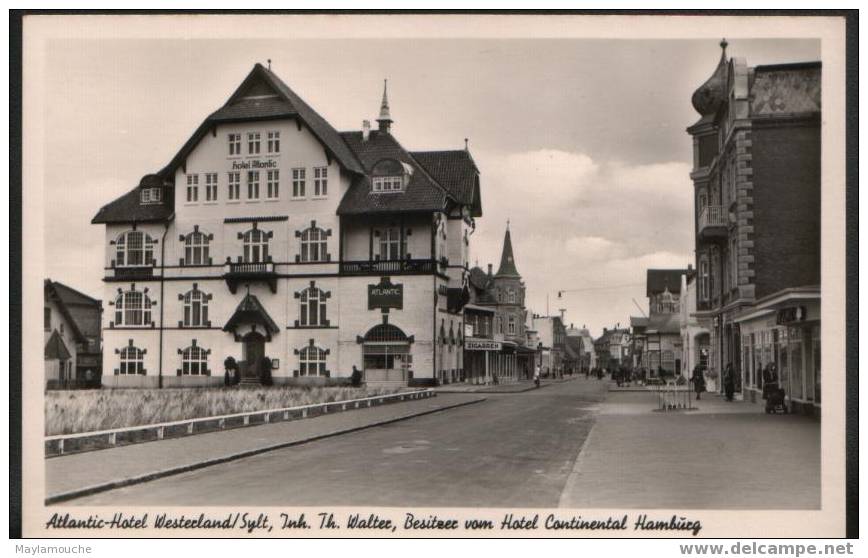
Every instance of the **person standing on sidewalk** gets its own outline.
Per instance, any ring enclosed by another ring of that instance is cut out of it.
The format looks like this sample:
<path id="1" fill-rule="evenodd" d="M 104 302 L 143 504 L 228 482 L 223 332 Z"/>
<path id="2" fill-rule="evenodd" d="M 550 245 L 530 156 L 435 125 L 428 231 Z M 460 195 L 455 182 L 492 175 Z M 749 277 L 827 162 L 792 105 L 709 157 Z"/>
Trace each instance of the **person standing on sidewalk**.
<path id="1" fill-rule="evenodd" d="M 705 382 L 704 377 L 701 370 L 698 364 L 693 370 L 691 382 L 693 382 L 696 395 L 696 400 L 701 400 L 701 394 L 705 389 Z"/>
<path id="2" fill-rule="evenodd" d="M 725 396 L 727 401 L 732 402 L 734 394 L 735 387 L 735 383 L 732 364 L 730 362 L 726 367 L 724 375 L 724 386 Z"/>

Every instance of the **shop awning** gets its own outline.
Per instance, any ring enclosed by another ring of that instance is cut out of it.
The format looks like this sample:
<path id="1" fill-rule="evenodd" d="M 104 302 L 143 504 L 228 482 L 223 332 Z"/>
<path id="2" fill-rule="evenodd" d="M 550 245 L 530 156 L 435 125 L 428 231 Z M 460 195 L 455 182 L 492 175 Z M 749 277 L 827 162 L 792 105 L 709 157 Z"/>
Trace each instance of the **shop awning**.
<path id="1" fill-rule="evenodd" d="M 246 324 L 251 325 L 259 325 L 266 329 L 268 333 L 273 334 L 278 333 L 280 329 L 264 308 L 255 295 L 247 294 L 223 328 L 223 331 L 228 331 L 235 332 L 238 326 Z"/>

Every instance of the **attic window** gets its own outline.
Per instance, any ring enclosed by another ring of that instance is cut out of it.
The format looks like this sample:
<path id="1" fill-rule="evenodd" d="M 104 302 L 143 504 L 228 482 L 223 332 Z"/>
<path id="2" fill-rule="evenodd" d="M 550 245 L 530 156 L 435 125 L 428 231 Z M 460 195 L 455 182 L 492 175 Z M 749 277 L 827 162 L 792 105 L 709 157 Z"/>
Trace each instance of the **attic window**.
<path id="1" fill-rule="evenodd" d="M 394 159 L 383 159 L 374 165 L 372 172 L 372 191 L 376 193 L 391 193 L 402 192 L 409 182 L 409 179 L 413 172 L 413 168 L 409 165 Z"/>
<path id="2" fill-rule="evenodd" d="M 162 200 L 162 192 L 161 188 L 153 187 L 143 188 L 141 191 L 141 204 L 146 205 L 161 204 Z"/>

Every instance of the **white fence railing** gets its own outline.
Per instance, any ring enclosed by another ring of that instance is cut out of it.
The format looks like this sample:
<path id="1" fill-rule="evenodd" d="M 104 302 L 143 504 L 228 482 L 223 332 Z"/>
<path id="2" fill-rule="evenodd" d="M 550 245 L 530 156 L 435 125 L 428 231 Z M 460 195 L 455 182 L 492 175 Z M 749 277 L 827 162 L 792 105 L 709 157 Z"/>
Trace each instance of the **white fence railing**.
<path id="1" fill-rule="evenodd" d="M 679 411 L 688 410 L 693 408 L 692 404 L 690 383 L 679 385 L 670 381 L 666 385 L 657 385 L 656 390 L 658 401 L 658 410 L 663 411 Z"/>
<path id="2" fill-rule="evenodd" d="M 337 401 L 307 405 L 206 417 L 96 431 L 48 436 L 44 438 L 46 456 L 57 456 L 72 452 L 94 449 L 103 449 L 123 445 L 161 440 L 167 437 L 177 437 L 241 427 L 307 418 L 311 416 L 362 408 L 393 402 L 429 398 L 437 395 L 433 389 L 421 389 L 391 394 L 374 396 L 350 400 Z M 77 447 L 69 448 L 74 443 Z"/>

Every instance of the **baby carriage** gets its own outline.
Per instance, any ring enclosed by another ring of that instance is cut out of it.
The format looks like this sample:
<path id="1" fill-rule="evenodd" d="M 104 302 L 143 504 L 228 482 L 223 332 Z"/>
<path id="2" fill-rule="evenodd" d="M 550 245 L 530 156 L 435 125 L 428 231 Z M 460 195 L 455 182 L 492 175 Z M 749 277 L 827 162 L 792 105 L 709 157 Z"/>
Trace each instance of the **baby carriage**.
<path id="1" fill-rule="evenodd" d="M 775 414 L 780 413 L 787 414 L 788 410 L 785 403 L 785 391 L 778 386 L 777 382 L 764 385 L 765 397 L 766 400 L 765 409 L 766 414 Z"/>

